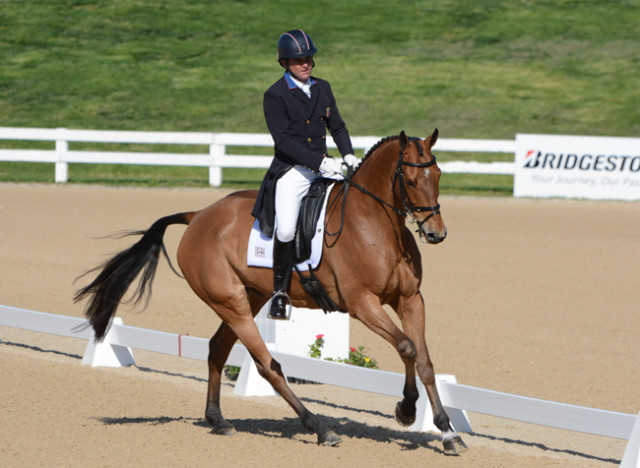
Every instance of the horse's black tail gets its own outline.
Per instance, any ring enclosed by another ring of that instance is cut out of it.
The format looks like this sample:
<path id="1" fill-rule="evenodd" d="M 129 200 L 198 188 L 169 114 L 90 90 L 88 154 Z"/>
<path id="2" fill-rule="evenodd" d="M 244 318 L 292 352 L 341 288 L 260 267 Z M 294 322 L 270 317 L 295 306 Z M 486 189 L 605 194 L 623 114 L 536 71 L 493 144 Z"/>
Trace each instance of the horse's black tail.
<path id="1" fill-rule="evenodd" d="M 173 271 L 179 274 L 172 265 L 163 242 L 163 238 L 166 228 L 173 224 L 189 224 L 195 212 L 173 214 L 157 220 L 147 231 L 137 231 L 125 233 L 125 235 L 142 235 L 141 239 L 128 249 L 119 253 L 103 264 L 87 272 L 83 276 L 97 270 L 101 270 L 97 277 L 88 285 L 78 290 L 74 297 L 74 303 L 88 297 L 89 301 L 85 309 L 85 313 L 94 331 L 96 340 L 101 341 L 107 332 L 110 322 L 129 287 L 142 271 L 139 283 L 130 301 L 136 304 L 145 296 L 148 303 L 151 292 L 151 284 L 155 275 L 160 252 L 164 255 Z"/>

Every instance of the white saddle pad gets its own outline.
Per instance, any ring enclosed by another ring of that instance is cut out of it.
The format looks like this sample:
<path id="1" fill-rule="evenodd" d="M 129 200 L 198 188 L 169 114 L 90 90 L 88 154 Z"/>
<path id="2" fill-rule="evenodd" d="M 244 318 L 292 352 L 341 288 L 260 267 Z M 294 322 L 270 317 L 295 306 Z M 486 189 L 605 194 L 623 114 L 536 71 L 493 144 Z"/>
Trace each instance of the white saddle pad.
<path id="1" fill-rule="evenodd" d="M 274 239 L 266 236 L 260 231 L 258 221 L 256 218 L 252 227 L 248 244 L 247 259 L 248 266 L 253 266 L 269 268 L 273 268 L 273 249 Z M 315 234 L 311 242 L 311 257 L 302 262 L 297 265 L 299 269 L 306 271 L 310 266 L 314 269 L 317 267 L 321 259 L 324 235 L 324 222 L 328 197 L 333 187 L 332 183 L 327 189 L 321 213 L 317 222 Z"/>

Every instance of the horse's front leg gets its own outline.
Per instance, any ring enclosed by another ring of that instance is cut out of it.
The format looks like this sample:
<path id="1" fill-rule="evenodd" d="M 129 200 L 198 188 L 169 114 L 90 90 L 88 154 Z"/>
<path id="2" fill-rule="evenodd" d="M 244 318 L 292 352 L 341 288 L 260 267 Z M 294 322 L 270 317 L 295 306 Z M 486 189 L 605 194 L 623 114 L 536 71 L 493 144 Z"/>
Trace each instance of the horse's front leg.
<path id="1" fill-rule="evenodd" d="M 357 304 L 351 304 L 349 308 L 350 312 L 367 327 L 386 340 L 396 349 L 405 366 L 406 377 L 403 392 L 403 399 L 397 405 L 395 411 L 395 417 L 398 423 L 404 426 L 409 426 L 415 422 L 416 416 L 416 402 L 419 396 L 415 376 L 415 368 L 416 348 L 412 340 L 401 330 L 397 327 L 383 308 L 377 297 L 372 296 L 367 298 L 361 298 Z"/>
<path id="2" fill-rule="evenodd" d="M 436 385 L 434 368 L 429 356 L 425 335 L 425 311 L 422 295 L 418 293 L 410 297 L 400 299 L 397 310 L 405 331 L 415 344 L 417 352 L 415 363 L 419 377 L 427 392 L 432 410 L 434 425 L 441 430 L 444 452 L 451 455 L 466 451 L 467 447 L 460 436 L 453 430 L 449 418 L 442 405 Z"/>
<path id="3" fill-rule="evenodd" d="M 407 427 L 412 425 L 416 419 L 416 404 L 419 394 L 416 384 L 414 359 L 404 359 L 406 377 L 403 392 L 403 400 L 397 403 L 395 413 L 395 420 L 401 425 Z"/>
<path id="4" fill-rule="evenodd" d="M 209 342 L 209 347 L 208 364 L 209 372 L 207 398 L 205 414 L 205 418 L 213 427 L 212 431 L 217 434 L 227 435 L 231 435 L 235 434 L 235 429 L 232 424 L 226 421 L 222 415 L 220 404 L 221 376 L 225 363 L 233 346 L 237 339 L 236 335 L 226 323 L 223 323 Z"/>

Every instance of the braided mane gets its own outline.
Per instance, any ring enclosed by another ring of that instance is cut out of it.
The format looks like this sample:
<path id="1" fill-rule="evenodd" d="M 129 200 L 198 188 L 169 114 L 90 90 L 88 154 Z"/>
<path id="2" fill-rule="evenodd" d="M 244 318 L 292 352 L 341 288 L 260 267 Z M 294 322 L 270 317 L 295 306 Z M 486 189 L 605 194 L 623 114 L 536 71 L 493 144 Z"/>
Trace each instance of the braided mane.
<path id="1" fill-rule="evenodd" d="M 363 161 L 365 160 L 382 145 L 387 142 L 393 140 L 398 139 L 400 135 L 394 135 L 392 136 L 388 136 L 383 138 L 370 148 L 364 156 Z"/>
<path id="2" fill-rule="evenodd" d="M 385 143 L 389 141 L 395 140 L 399 138 L 399 135 L 395 135 L 391 136 L 388 136 L 383 138 L 373 145 L 367 152 L 364 156 L 355 172 L 355 173 L 362 167 L 362 163 L 381 146 Z"/>
<path id="3" fill-rule="evenodd" d="M 359 169 L 364 161 L 372 154 L 381 146 L 386 143 L 390 141 L 399 139 L 400 135 L 394 135 L 388 136 L 383 138 L 373 145 L 367 152 L 364 156 L 358 168 Z M 408 141 L 418 141 L 421 139 L 417 137 L 408 137 Z"/>

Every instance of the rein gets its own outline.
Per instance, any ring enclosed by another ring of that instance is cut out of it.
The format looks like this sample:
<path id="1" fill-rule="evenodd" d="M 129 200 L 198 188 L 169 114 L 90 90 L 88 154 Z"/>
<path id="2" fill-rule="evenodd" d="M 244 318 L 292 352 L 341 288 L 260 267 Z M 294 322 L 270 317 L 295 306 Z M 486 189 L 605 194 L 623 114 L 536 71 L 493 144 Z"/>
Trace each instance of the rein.
<path id="1" fill-rule="evenodd" d="M 394 176 L 393 187 L 399 180 L 400 188 L 400 193 L 404 209 L 404 211 L 397 208 L 352 180 L 353 170 L 349 169 L 347 175 L 344 179 L 345 183 L 337 194 L 344 192 L 342 204 L 342 211 L 340 227 L 336 232 L 330 233 L 325 229 L 325 233 L 331 237 L 339 236 L 343 228 L 345 207 L 349 186 L 353 186 L 363 193 L 384 205 L 390 208 L 397 214 L 406 218 L 410 213 L 412 217 L 411 222 L 416 222 L 418 226 L 416 232 L 420 232 L 424 223 L 426 222 L 433 216 L 440 213 L 440 204 L 429 206 L 415 206 L 410 199 L 406 187 L 402 166 L 406 166 L 422 168 L 427 168 L 436 164 L 436 159 L 433 155 L 433 160 L 423 163 L 415 163 L 404 161 L 404 155 L 401 148 L 399 152 L 398 165 L 395 171 Z M 431 214 L 421 221 L 417 221 L 413 216 L 412 212 L 425 212 L 431 210 Z M 422 147 L 418 143 L 413 141 L 420 155 L 423 155 Z M 338 198 L 337 195 L 328 207 L 331 207 Z"/>

